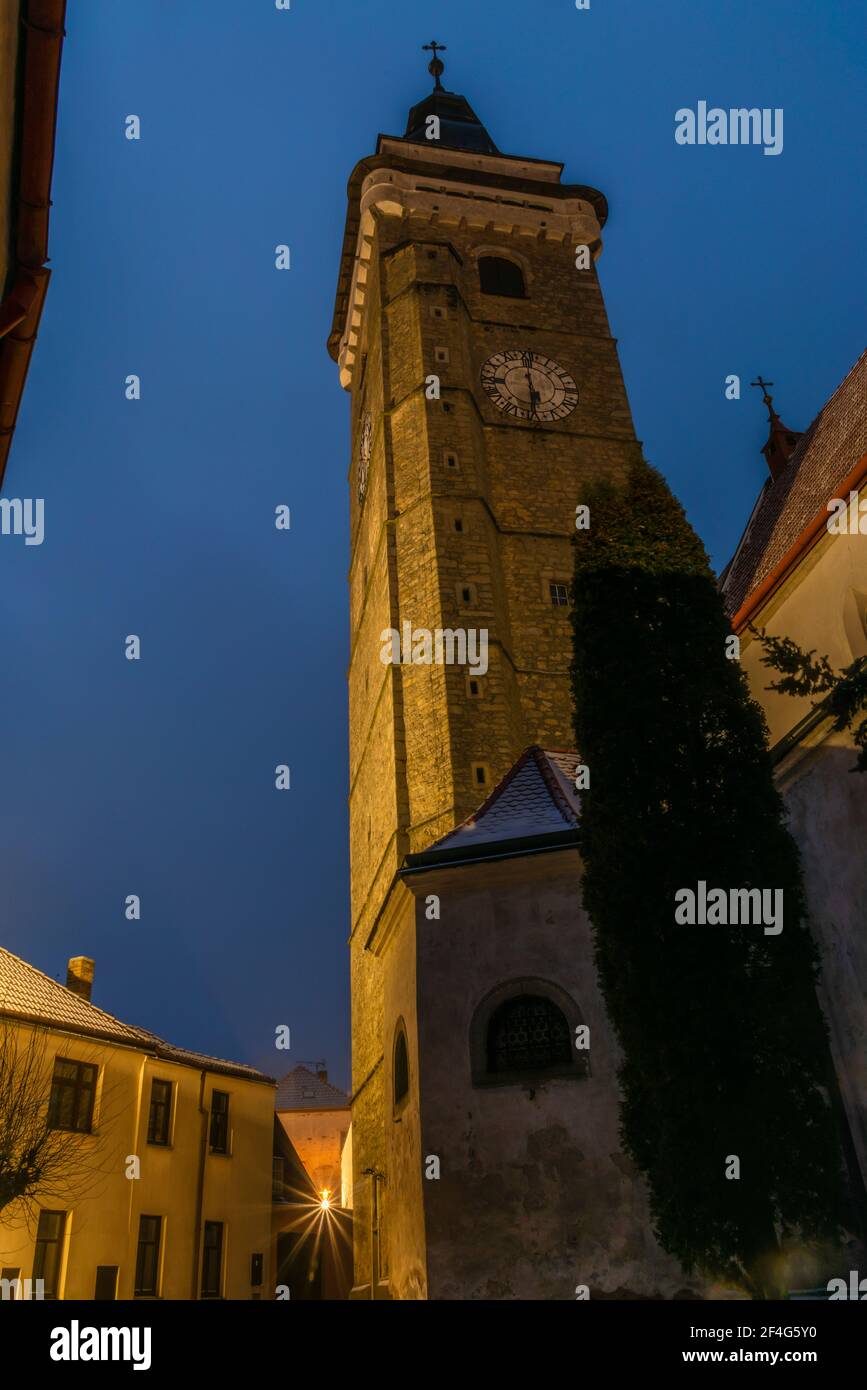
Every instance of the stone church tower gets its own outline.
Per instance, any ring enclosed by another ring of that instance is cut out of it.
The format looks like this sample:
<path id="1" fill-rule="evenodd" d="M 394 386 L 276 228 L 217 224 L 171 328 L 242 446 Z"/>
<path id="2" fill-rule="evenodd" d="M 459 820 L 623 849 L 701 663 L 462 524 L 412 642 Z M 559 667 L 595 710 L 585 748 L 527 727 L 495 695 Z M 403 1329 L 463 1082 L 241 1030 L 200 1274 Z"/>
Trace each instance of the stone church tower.
<path id="1" fill-rule="evenodd" d="M 608 206 L 599 190 L 561 182 L 562 164 L 501 153 L 467 101 L 441 87 L 442 62 L 433 54 L 434 91 L 411 110 L 403 137 L 383 136 L 352 172 L 330 351 L 351 399 L 350 722 L 351 946 L 355 1296 L 410 1298 L 575 1298 L 575 1287 L 669 1295 L 688 1283 L 650 1237 L 643 1193 L 618 1149 L 614 1046 L 595 983 L 589 927 L 579 908 L 573 757 L 555 752 L 572 746 L 569 598 L 576 514 L 587 479 L 622 473 L 640 453 L 595 265 Z M 487 663 L 388 661 L 382 635 L 410 631 L 487 633 Z M 590 1022 L 590 1050 L 577 1052 L 574 1029 Z"/>

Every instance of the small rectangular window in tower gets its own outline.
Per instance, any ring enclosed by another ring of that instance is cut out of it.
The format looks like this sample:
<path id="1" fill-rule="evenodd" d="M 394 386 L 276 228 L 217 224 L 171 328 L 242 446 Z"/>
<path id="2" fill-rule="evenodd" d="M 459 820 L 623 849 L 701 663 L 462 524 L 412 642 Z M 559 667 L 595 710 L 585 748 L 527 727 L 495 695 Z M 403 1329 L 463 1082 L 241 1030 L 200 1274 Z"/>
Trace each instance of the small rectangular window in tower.
<path id="1" fill-rule="evenodd" d="M 549 592 L 551 605 L 555 607 L 567 607 L 571 606 L 571 601 L 568 582 L 549 582 Z"/>
<path id="2" fill-rule="evenodd" d="M 468 698 L 473 699 L 483 699 L 485 691 L 483 678 L 475 676 L 466 676 L 466 690 Z"/>
<path id="3" fill-rule="evenodd" d="M 447 310 L 441 306 L 435 305 L 431 307 L 431 316 L 436 319 L 443 320 L 447 318 Z"/>
<path id="4" fill-rule="evenodd" d="M 490 782 L 490 772 L 488 766 L 483 763 L 472 763 L 472 777 L 473 783 L 476 788 L 483 788 L 488 786 Z"/>
<path id="5" fill-rule="evenodd" d="M 460 533 L 464 533 L 464 526 L 463 519 L 457 516 L 454 520 L 454 528 L 455 532 Z"/>
<path id="6" fill-rule="evenodd" d="M 437 346 L 434 351 L 435 360 L 437 364 L 449 364 L 449 351 L 447 347 Z"/>
<path id="7" fill-rule="evenodd" d="M 446 468 L 451 471 L 460 471 L 460 466 L 458 454 L 454 451 L 448 449 L 444 451 L 444 460 Z"/>
<path id="8" fill-rule="evenodd" d="M 459 605 L 463 607 L 472 607 L 477 605 L 478 601 L 478 597 L 476 585 L 470 582 L 461 582 L 456 587 L 456 594 Z"/>

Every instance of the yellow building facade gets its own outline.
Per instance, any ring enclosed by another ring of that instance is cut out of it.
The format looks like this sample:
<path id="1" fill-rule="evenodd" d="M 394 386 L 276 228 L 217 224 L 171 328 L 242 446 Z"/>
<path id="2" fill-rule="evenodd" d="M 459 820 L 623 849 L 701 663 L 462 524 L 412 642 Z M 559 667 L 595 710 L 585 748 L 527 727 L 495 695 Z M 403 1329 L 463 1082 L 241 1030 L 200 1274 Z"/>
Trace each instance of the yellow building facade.
<path id="1" fill-rule="evenodd" d="M 254 1069 L 179 1049 L 96 1008 L 88 999 L 93 964 L 81 958 L 71 962 L 66 988 L 0 948 L 0 1022 L 5 1070 L 31 1079 L 17 1082 L 17 1110 L 24 1111 L 38 1098 L 44 1123 L 62 1153 L 30 1203 L 13 1202 L 0 1209 L 0 1275 L 5 1295 L 33 1294 L 56 1299 L 253 1299 L 273 1297 L 270 1245 L 275 1083 Z"/>

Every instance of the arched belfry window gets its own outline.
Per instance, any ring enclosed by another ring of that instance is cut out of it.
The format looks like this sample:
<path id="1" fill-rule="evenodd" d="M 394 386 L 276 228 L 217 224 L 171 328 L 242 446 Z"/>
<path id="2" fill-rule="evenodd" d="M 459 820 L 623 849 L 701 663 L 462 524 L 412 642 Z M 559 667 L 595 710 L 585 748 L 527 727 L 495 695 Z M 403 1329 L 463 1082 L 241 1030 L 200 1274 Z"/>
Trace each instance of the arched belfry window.
<path id="1" fill-rule="evenodd" d="M 395 1035 L 393 1061 L 393 1103 L 396 1108 L 403 1103 L 409 1094 L 409 1066 L 407 1040 L 404 1026 L 402 1020 L 397 1025 Z"/>
<path id="2" fill-rule="evenodd" d="M 480 257 L 478 264 L 481 293 L 517 298 L 526 298 L 526 293 L 523 273 L 520 266 L 514 262 L 501 257 Z"/>
<path id="3" fill-rule="evenodd" d="M 491 992 L 478 1006 L 472 1020 L 470 1042 L 473 1084 L 478 1085 L 526 1084 L 549 1078 L 583 1078 L 589 1074 L 589 1049 L 576 1047 L 576 1032 L 583 1023 L 581 1011 L 568 993 L 556 984 L 542 979 L 520 979 L 507 982 Z"/>

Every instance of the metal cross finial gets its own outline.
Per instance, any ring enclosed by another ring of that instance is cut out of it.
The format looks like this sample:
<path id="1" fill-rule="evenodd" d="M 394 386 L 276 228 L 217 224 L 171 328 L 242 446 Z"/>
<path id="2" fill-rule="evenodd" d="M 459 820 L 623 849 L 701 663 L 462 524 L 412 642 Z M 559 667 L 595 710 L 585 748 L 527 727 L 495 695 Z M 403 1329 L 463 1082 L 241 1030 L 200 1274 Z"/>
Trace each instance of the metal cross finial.
<path id="1" fill-rule="evenodd" d="M 772 398 L 768 395 L 768 388 L 772 387 L 775 383 L 771 382 L 765 382 L 760 374 L 755 382 L 749 383 L 754 387 L 760 387 L 763 391 L 763 397 L 766 403 L 770 404 Z"/>
<path id="2" fill-rule="evenodd" d="M 428 70 L 435 80 L 435 90 L 443 90 L 440 78 L 444 70 L 444 64 L 437 56 L 438 51 L 446 51 L 447 46 L 438 44 L 434 39 L 430 43 L 422 46 L 423 51 L 431 51 L 433 55 L 432 59 L 428 67 Z"/>

